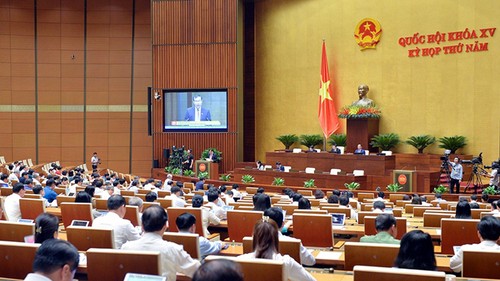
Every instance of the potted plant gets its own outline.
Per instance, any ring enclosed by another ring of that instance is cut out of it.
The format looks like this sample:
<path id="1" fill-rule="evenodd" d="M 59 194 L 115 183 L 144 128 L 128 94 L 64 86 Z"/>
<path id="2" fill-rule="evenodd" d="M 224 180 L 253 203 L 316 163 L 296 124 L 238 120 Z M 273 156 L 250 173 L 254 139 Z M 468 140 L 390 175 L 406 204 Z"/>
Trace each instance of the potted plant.
<path id="1" fill-rule="evenodd" d="M 484 194 L 493 195 L 494 195 L 498 192 L 496 191 L 494 186 L 489 186 L 485 188 L 482 193 Z"/>
<path id="2" fill-rule="evenodd" d="M 397 192 L 403 188 L 403 187 L 396 183 L 392 184 L 390 184 L 386 187 L 389 192 Z"/>
<path id="3" fill-rule="evenodd" d="M 310 179 L 304 182 L 304 188 L 314 188 L 315 186 L 315 181 L 314 179 Z"/>
<path id="4" fill-rule="evenodd" d="M 184 170 L 183 175 L 189 177 L 193 177 L 195 175 L 194 171 L 190 170 Z"/>
<path id="5" fill-rule="evenodd" d="M 439 138 L 440 145 L 438 146 L 441 148 L 447 149 L 451 151 L 451 154 L 455 154 L 457 150 L 466 146 L 467 145 L 467 141 L 465 136 L 461 136 L 455 135 L 456 136 L 447 137 L 443 137 Z"/>
<path id="6" fill-rule="evenodd" d="M 388 133 L 390 134 L 384 134 L 376 135 L 371 139 L 371 143 L 370 143 L 373 147 L 377 147 L 383 151 L 387 151 L 392 149 L 393 148 L 400 142 L 399 135 L 392 133 Z"/>
<path id="7" fill-rule="evenodd" d="M 212 162 L 219 163 L 222 159 L 222 152 L 218 150 L 215 148 L 208 148 L 204 150 L 201 155 L 201 159 L 203 160 L 209 157 L 209 151 L 212 150 L 215 156 L 215 160 Z"/>
<path id="8" fill-rule="evenodd" d="M 438 185 L 440 186 L 435 187 L 433 191 L 435 192 L 433 193 L 441 193 L 439 194 L 447 193 L 448 191 L 448 187 L 447 187 L 443 185 Z"/>
<path id="9" fill-rule="evenodd" d="M 175 167 L 171 169 L 171 173 L 174 175 L 181 175 L 181 171 L 182 172 L 181 168 Z"/>
<path id="10" fill-rule="evenodd" d="M 297 136 L 294 134 L 288 134 L 286 135 L 282 135 L 277 137 L 276 139 L 282 143 L 285 147 L 285 150 L 290 150 L 290 147 L 299 140 L 298 136 Z"/>
<path id="11" fill-rule="evenodd" d="M 317 134 L 313 134 L 309 135 L 301 135 L 300 138 L 300 144 L 305 146 L 308 148 L 312 147 L 311 146 L 315 147 L 315 146 L 323 144 L 323 138 L 321 135 Z"/>
<path id="12" fill-rule="evenodd" d="M 337 146 L 343 146 L 345 147 L 347 142 L 347 138 L 346 134 L 332 134 L 329 138 L 328 140 L 328 144 L 331 145 L 335 144 Z"/>
<path id="13" fill-rule="evenodd" d="M 285 180 L 283 178 L 277 177 L 275 178 L 274 179 L 272 183 L 272 185 L 279 186 L 283 186 L 285 182 Z"/>
<path id="14" fill-rule="evenodd" d="M 230 180 L 232 176 L 229 172 L 228 174 L 224 174 L 220 175 L 220 178 L 218 178 L 222 181 L 230 181 Z"/>
<path id="15" fill-rule="evenodd" d="M 255 180 L 253 176 L 248 174 L 244 175 L 242 177 L 242 182 L 245 183 L 251 183 L 255 182 Z"/>
<path id="16" fill-rule="evenodd" d="M 208 178 L 209 174 L 208 172 L 199 172 L 198 174 L 198 178 Z"/>
<path id="17" fill-rule="evenodd" d="M 409 139 L 404 142 L 416 148 L 417 149 L 419 154 L 422 154 L 424 149 L 428 146 L 434 143 L 435 143 L 436 139 L 435 137 L 428 135 L 419 135 L 415 136 L 412 136 L 408 138 Z"/>
<path id="18" fill-rule="evenodd" d="M 350 183 L 345 183 L 344 185 L 348 190 L 352 191 L 357 189 L 360 188 L 360 184 L 356 182 L 352 182 Z"/>

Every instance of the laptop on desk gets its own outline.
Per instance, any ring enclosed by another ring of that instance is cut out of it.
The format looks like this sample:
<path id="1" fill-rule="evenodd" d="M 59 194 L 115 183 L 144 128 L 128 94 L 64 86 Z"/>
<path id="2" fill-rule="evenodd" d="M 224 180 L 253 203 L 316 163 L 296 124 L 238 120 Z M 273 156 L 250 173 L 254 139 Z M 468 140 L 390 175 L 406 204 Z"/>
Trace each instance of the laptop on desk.
<path id="1" fill-rule="evenodd" d="M 343 213 L 331 213 L 332 221 L 332 227 L 335 228 L 343 228 L 345 224 L 345 219 L 346 215 Z"/>

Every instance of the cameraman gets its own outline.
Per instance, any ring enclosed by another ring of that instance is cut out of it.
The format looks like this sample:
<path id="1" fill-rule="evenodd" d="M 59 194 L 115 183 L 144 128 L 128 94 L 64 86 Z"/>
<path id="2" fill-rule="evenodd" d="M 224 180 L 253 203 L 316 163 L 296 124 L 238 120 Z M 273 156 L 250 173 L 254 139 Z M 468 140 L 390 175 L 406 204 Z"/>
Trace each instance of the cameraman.
<path id="1" fill-rule="evenodd" d="M 460 181 L 462 180 L 463 174 L 463 168 L 458 157 L 455 157 L 453 163 L 449 162 L 451 168 L 450 179 L 450 193 L 453 193 L 454 186 L 456 186 L 456 194 L 460 193 Z"/>
<path id="2" fill-rule="evenodd" d="M 494 186 L 496 190 L 498 190 L 500 179 L 500 174 L 498 173 L 500 168 L 500 163 L 498 162 L 493 162 L 491 167 L 492 169 L 491 173 L 486 174 L 485 176 L 491 179 L 490 180 L 489 186 Z"/>

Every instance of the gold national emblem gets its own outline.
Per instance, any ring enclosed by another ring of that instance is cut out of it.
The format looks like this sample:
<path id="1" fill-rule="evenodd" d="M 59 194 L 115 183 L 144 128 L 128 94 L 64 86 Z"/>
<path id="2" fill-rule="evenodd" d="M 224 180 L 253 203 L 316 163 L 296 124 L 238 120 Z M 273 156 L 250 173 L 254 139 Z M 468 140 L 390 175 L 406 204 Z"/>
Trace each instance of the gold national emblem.
<path id="1" fill-rule="evenodd" d="M 360 21 L 357 25 L 354 32 L 354 36 L 357 43 L 360 46 L 361 50 L 372 48 L 376 48 L 376 45 L 379 43 L 382 31 L 381 27 L 379 22 L 373 19 L 369 18 L 365 18 Z"/>

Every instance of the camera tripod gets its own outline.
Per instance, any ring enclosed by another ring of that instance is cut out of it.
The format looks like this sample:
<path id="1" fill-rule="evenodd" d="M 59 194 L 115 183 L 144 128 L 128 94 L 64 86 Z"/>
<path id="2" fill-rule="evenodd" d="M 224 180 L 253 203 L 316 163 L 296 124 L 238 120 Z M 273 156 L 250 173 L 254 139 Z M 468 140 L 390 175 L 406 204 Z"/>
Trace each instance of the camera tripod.
<path id="1" fill-rule="evenodd" d="M 481 175 L 487 174 L 483 167 L 479 166 L 479 164 L 474 164 L 473 167 L 472 172 L 468 180 L 465 188 L 464 193 L 467 193 L 467 191 L 471 185 L 473 186 L 474 190 L 474 194 L 477 194 L 477 191 L 478 187 L 482 187 L 482 180 Z"/>
<path id="2" fill-rule="evenodd" d="M 443 160 L 440 167 L 440 174 L 437 180 L 436 186 L 442 185 L 441 184 L 441 179 L 443 175 L 446 175 L 446 186 L 450 187 L 450 173 L 451 175 L 450 165 L 448 162 L 448 160 Z"/>

